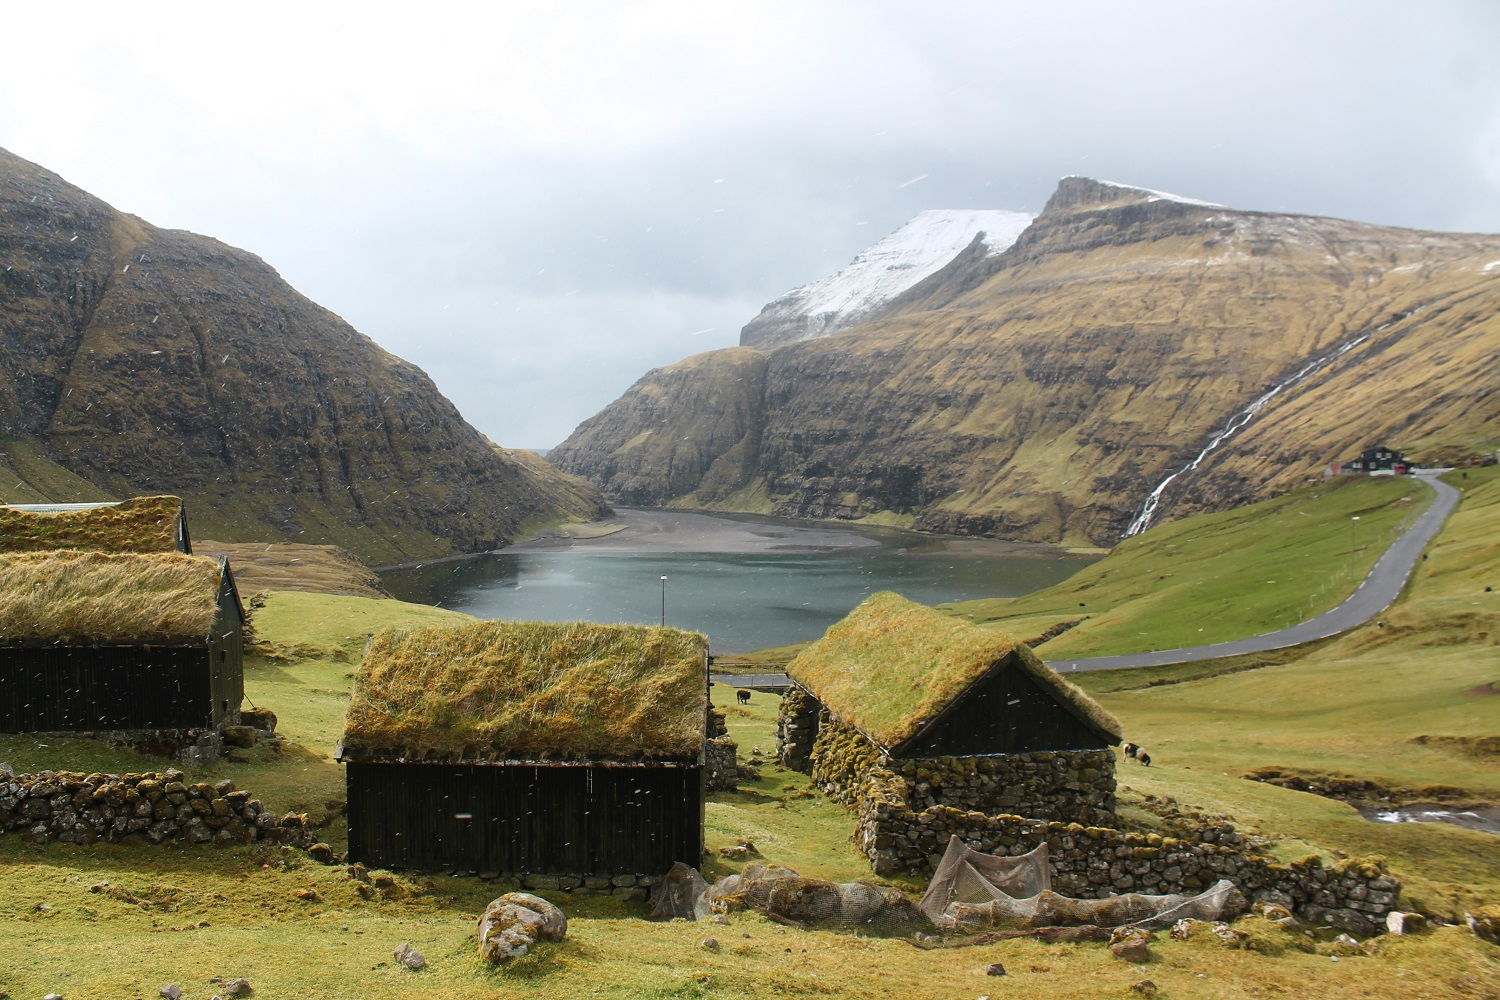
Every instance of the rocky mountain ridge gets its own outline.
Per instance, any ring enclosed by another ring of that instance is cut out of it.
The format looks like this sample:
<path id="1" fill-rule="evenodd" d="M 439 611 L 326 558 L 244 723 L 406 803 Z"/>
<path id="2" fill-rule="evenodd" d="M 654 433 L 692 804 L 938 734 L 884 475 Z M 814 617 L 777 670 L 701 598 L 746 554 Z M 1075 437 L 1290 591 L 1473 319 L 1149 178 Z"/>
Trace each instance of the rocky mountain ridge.
<path id="1" fill-rule="evenodd" d="M 999 210 L 931 210 L 923 212 L 861 253 L 837 274 L 798 287 L 770 303 L 741 330 L 740 345 L 766 349 L 830 335 L 879 315 L 888 303 L 954 260 L 963 251 L 986 257 L 1004 252 L 1034 219 L 1029 214 Z"/>
<path id="2" fill-rule="evenodd" d="M 1113 545 L 1159 482 L 1186 466 L 1250 404 L 1321 358 L 1310 374 L 1279 392 L 1160 496 L 1157 518 L 1228 507 L 1269 495 L 1319 474 L 1326 463 L 1378 442 L 1434 456 L 1499 440 L 1500 236 L 1422 232 L 1316 217 L 1245 211 L 1085 178 L 1065 178 L 1036 220 L 998 256 L 967 251 L 887 303 L 877 317 L 831 336 L 761 351 L 743 346 L 701 355 L 650 373 L 548 456 L 560 467 L 588 477 L 616 501 L 907 524 L 923 530 Z"/>
<path id="3" fill-rule="evenodd" d="M 196 532 L 232 541 L 267 539 L 338 544 L 376 565 L 502 546 L 537 521 L 597 516 L 606 509 L 596 490 L 535 458 L 498 448 L 467 423 L 420 369 L 388 353 L 332 313 L 298 294 L 259 258 L 205 236 L 156 228 L 112 208 L 33 163 L 0 151 L 0 501 L 93 499 L 166 492 L 185 497 Z"/>

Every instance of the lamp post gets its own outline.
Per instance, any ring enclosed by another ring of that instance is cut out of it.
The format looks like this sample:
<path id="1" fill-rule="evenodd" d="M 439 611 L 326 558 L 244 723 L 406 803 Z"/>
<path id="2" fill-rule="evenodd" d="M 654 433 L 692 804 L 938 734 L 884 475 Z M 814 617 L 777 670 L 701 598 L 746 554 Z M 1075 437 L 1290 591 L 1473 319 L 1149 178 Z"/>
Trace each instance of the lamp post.
<path id="1" fill-rule="evenodd" d="M 660 576 L 661 588 L 661 626 L 665 627 L 666 586 L 667 580 L 668 579 L 666 575 Z"/>

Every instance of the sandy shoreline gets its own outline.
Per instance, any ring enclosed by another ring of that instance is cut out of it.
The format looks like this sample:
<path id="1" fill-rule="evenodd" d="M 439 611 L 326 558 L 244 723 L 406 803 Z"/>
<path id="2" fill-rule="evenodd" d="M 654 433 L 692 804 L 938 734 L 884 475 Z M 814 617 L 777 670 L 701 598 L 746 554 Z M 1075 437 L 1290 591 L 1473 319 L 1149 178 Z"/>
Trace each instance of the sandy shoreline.
<path id="1" fill-rule="evenodd" d="M 793 521 L 744 515 L 724 515 L 679 511 L 620 508 L 613 517 L 589 525 L 567 526 L 554 534 L 507 548 L 506 552 L 580 551 L 617 552 L 816 553 L 890 547 L 912 556 L 958 555 L 1053 558 L 1069 550 L 1052 545 L 981 538 L 928 535 L 896 529 Z"/>

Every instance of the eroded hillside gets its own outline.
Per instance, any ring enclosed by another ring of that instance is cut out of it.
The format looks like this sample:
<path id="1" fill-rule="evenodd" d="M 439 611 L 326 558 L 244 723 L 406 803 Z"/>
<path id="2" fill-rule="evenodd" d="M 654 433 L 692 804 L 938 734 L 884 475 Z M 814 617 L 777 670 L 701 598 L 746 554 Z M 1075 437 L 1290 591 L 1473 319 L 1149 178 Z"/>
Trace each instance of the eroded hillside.
<path id="1" fill-rule="evenodd" d="M 1421 455 L 1485 445 L 1499 437 L 1500 237 L 1411 231 L 1323 218 L 1240 211 L 1080 178 L 1067 178 L 1032 226 L 999 256 L 965 253 L 888 305 L 880 317 L 842 333 L 764 352 L 732 347 L 651 372 L 548 456 L 562 468 L 590 478 L 613 499 L 642 504 L 683 504 L 822 518 L 880 517 L 931 530 L 1049 541 L 1114 543 L 1158 482 L 1191 462 L 1237 413 L 1285 382 L 1248 423 L 1163 494 L 1158 517 L 1233 506 L 1319 475 L 1325 463 L 1379 441 Z"/>
<path id="2" fill-rule="evenodd" d="M 595 490 L 533 458 L 499 450 L 466 422 L 420 369 L 384 351 L 335 315 L 298 294 L 258 257 L 201 235 L 160 229 L 117 211 L 40 167 L 0 150 L 0 468 L 0 500 L 77 499 L 167 492 L 186 497 L 196 530 L 231 541 L 270 538 L 341 545 L 375 564 L 503 546 L 533 520 L 592 517 L 603 509 Z"/>

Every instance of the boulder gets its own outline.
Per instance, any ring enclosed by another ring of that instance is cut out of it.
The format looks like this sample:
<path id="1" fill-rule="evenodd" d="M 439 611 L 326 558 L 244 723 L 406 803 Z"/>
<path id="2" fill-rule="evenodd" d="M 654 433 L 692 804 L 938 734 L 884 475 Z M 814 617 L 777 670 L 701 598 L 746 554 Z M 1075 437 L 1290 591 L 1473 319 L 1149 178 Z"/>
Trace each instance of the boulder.
<path id="1" fill-rule="evenodd" d="M 532 894 L 519 892 L 506 894 L 491 902 L 478 922 L 478 949 L 481 958 L 493 964 L 503 964 L 524 955 L 540 940 L 561 941 L 566 933 L 567 919 L 558 907 Z"/>
<path id="2" fill-rule="evenodd" d="M 393 951 L 393 956 L 398 963 L 413 971 L 417 971 L 426 967 L 426 961 L 421 952 L 414 948 L 407 942 L 403 942 Z"/>
<path id="3" fill-rule="evenodd" d="M 1115 928 L 1110 937 L 1109 951 L 1115 958 L 1137 964 L 1144 963 L 1150 960 L 1151 956 L 1148 945 L 1156 936 L 1151 932 L 1140 928 L 1127 926 Z"/>

